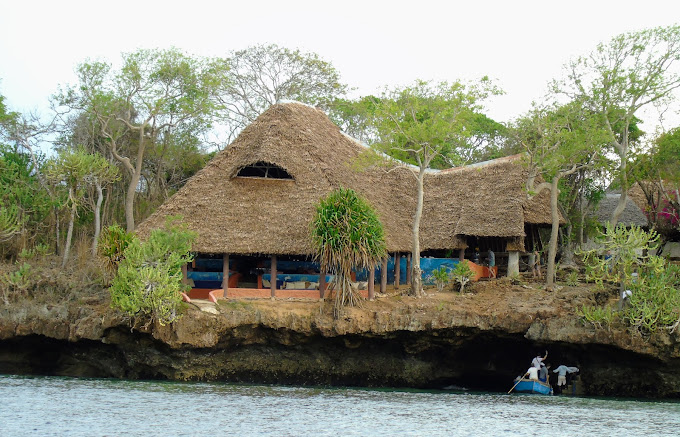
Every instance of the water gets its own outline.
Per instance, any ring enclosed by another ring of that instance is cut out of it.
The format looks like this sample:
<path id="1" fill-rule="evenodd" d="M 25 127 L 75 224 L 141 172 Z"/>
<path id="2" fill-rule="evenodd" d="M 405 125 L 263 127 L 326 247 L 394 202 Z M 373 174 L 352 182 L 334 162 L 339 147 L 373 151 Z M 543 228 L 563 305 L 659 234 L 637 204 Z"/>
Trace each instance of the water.
<path id="1" fill-rule="evenodd" d="M 40 377 L 0 376 L 0 436 L 111 436 L 126 435 L 165 436 L 229 435 L 242 436 L 307 436 L 365 435 L 378 436 L 520 436 L 532 435 L 581 436 L 585 435 L 604 436 L 677 436 L 680 429 L 680 403 L 648 401 L 518 395 L 495 393 L 440 392 L 335 388 L 320 388 L 144 381 L 102 380 Z"/>

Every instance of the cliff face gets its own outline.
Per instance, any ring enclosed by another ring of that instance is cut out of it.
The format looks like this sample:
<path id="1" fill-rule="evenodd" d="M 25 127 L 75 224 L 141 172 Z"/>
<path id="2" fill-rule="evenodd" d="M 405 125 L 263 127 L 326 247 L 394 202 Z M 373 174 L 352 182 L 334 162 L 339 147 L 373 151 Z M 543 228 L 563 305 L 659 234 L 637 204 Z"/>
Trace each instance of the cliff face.
<path id="1" fill-rule="evenodd" d="M 217 305 L 204 303 L 190 304 L 182 320 L 168 326 L 133 324 L 108 308 L 106 302 L 73 304 L 69 306 L 5 308 L 0 311 L 0 372 L 102 377 L 232 381 L 314 385 L 383 386 L 433 388 L 456 386 L 483 390 L 508 391 L 514 377 L 526 371 L 533 356 L 547 349 L 552 367 L 564 364 L 581 368 L 578 392 L 589 395 L 611 395 L 645 397 L 680 397 L 680 336 L 664 332 L 645 339 L 627 332 L 583 327 L 574 310 L 584 304 L 592 304 L 593 292 L 584 289 L 567 287 L 555 293 L 495 281 L 476 284 L 474 294 L 434 293 L 420 299 L 392 295 L 346 310 L 341 318 L 334 320 L 329 302 L 310 301 L 222 301 Z"/>

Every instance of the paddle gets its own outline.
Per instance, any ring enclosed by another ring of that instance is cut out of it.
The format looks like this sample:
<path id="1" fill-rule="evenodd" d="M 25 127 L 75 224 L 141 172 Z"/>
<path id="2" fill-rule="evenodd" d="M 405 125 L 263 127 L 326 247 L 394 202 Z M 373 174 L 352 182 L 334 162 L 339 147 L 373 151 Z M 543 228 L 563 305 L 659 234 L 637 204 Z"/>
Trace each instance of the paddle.
<path id="1" fill-rule="evenodd" d="M 514 389 L 523 379 L 529 372 L 526 372 L 517 382 L 508 392 L 509 395 Z"/>

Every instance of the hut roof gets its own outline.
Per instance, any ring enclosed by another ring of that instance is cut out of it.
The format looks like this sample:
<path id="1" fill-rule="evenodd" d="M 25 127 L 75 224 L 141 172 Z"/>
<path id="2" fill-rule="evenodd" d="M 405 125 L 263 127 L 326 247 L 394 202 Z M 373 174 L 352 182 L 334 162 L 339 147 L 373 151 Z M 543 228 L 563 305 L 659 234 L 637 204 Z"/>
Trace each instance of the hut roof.
<path id="1" fill-rule="evenodd" d="M 647 226 L 648 222 L 646 217 L 643 212 L 633 199 L 629 197 L 626 200 L 626 206 L 618 222 L 628 226 L 636 225 L 637 226 Z M 610 192 L 599 202 L 597 209 L 592 215 L 594 216 L 602 223 L 608 222 L 611 218 L 612 214 L 618 203 L 621 195 L 620 193 Z"/>
<path id="2" fill-rule="evenodd" d="M 394 212 L 404 209 L 414 195 L 407 188 L 408 175 L 396 171 L 392 178 L 398 185 L 383 183 L 381 175 L 371 172 L 356 172 L 351 167 L 352 162 L 365 148 L 341 133 L 322 111 L 299 103 L 287 103 L 272 106 L 242 132 L 236 140 L 217 155 L 183 187 L 138 227 L 138 234 L 143 237 L 152 229 L 163 225 L 166 215 L 182 215 L 188 226 L 199 233 L 194 249 L 204 253 L 277 254 L 311 254 L 311 243 L 309 227 L 317 202 L 335 188 L 342 186 L 354 189 L 373 205 L 385 228 L 388 248 L 392 250 L 407 250 L 410 245 L 408 218 Z M 265 162 L 279 166 L 291 175 L 293 179 L 273 179 L 236 176 L 240 169 L 258 162 Z"/>
<path id="3" fill-rule="evenodd" d="M 334 189 L 341 186 L 354 189 L 375 208 L 384 227 L 388 251 L 409 251 L 411 247 L 411 227 L 417 194 L 413 167 L 394 167 L 389 171 L 358 171 L 351 166 L 366 147 L 342 133 L 322 111 L 300 103 L 285 103 L 272 106 L 242 132 L 234 142 L 218 154 L 183 187 L 137 228 L 143 238 L 151 229 L 162 226 L 167 215 L 182 215 L 189 228 L 199 232 L 193 250 L 206 253 L 307 255 L 312 252 L 309 226 L 318 201 Z M 466 235 L 508 237 L 524 236 L 524 223 L 550 223 L 550 213 L 545 194 L 527 202 L 524 187 L 527 171 L 516 156 L 467 167 L 426 173 L 425 201 L 421 229 L 422 250 L 456 248 L 457 237 Z M 241 168 L 260 162 L 272 164 L 285 170 L 293 179 L 274 179 L 236 176 Z"/>
<path id="4" fill-rule="evenodd" d="M 511 238 L 525 236 L 524 227 L 525 223 L 540 224 L 551 224 L 551 215 L 549 204 L 549 195 L 546 191 L 529 200 L 526 195 L 525 185 L 527 178 L 527 168 L 522 163 L 522 154 L 476 164 L 439 171 L 426 177 L 425 200 L 421 236 L 422 244 L 425 249 L 440 249 L 451 248 L 451 242 L 458 236 L 498 237 Z"/>

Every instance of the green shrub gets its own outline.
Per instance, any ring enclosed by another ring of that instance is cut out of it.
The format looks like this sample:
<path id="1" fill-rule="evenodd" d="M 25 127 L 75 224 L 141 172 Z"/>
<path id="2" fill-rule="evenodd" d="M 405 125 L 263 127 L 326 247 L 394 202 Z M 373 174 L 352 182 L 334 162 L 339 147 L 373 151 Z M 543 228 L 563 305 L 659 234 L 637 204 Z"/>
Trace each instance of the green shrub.
<path id="1" fill-rule="evenodd" d="M 156 320 L 162 325 L 175 321 L 180 315 L 182 298 L 180 293 L 188 290 L 189 286 L 182 284 L 182 266 L 193 259 L 190 249 L 196 234 L 178 223 L 176 217 L 168 221 L 165 229 L 152 230 L 148 240 L 143 242 L 136 238 L 131 241 L 125 250 L 112 285 L 110 289 L 112 306 L 121 310 L 131 316 L 140 316 L 149 317 L 150 321 Z"/>
<path id="2" fill-rule="evenodd" d="M 609 331 L 612 324 L 618 317 L 618 313 L 608 306 L 604 307 L 594 306 L 584 306 L 578 311 L 582 322 L 586 325 L 590 324 L 597 328 L 605 328 Z"/>
<path id="3" fill-rule="evenodd" d="M 440 268 L 433 271 L 431 275 L 431 279 L 435 284 L 437 288 L 438 292 L 442 292 L 446 285 L 450 282 L 451 278 L 451 270 L 445 266 L 441 266 Z"/>
<path id="4" fill-rule="evenodd" d="M 134 235 L 125 231 L 123 228 L 117 225 L 112 225 L 102 230 L 97 247 L 97 251 L 103 262 L 104 269 L 110 277 L 114 277 L 118 269 L 119 264 L 124 258 L 124 253 L 126 249 L 133 240 Z"/>
<path id="5" fill-rule="evenodd" d="M 453 278 L 456 283 L 460 285 L 460 293 L 463 294 L 466 285 L 474 276 L 474 272 L 471 270 L 467 261 L 463 261 L 457 263 L 455 267 L 451 273 L 451 277 Z"/>
<path id="6" fill-rule="evenodd" d="M 674 268 L 668 268 L 666 261 L 659 257 L 651 256 L 638 272 L 638 278 L 630 283 L 628 287 L 633 293 L 629 298 L 624 312 L 624 316 L 632 328 L 641 334 L 649 334 L 661 327 L 669 328 L 673 333 L 677 328 L 680 320 L 680 288 L 678 288 L 676 272 Z"/>
<path id="7" fill-rule="evenodd" d="M 25 262 L 20 265 L 16 271 L 6 273 L 0 276 L 0 288 L 2 288 L 3 298 L 4 305 L 9 305 L 12 299 L 26 294 L 31 284 L 32 266 Z"/>
<path id="8" fill-rule="evenodd" d="M 577 271 L 570 271 L 566 276 L 565 281 L 568 286 L 578 286 L 579 282 L 579 276 Z"/>

